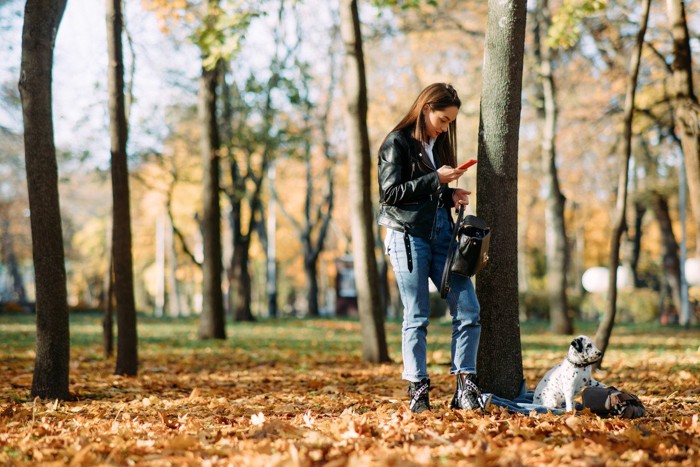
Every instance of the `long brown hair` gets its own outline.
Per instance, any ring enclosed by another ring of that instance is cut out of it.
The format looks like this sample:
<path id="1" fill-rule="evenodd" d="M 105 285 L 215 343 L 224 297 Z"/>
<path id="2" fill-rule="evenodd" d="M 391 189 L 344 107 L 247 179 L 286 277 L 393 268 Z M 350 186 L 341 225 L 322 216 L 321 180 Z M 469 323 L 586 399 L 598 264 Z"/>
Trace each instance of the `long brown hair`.
<path id="1" fill-rule="evenodd" d="M 426 132 L 425 117 L 422 110 L 427 104 L 432 111 L 443 110 L 449 107 L 455 106 L 459 109 L 461 105 L 457 92 L 452 85 L 445 83 L 434 83 L 422 90 L 406 114 L 394 128 L 391 132 L 412 128 L 412 136 L 422 142 L 428 142 L 429 138 Z M 455 167 L 456 165 L 457 145 L 456 120 L 449 124 L 448 131 L 439 135 L 435 142 L 433 151 L 438 155 L 442 163 Z"/>

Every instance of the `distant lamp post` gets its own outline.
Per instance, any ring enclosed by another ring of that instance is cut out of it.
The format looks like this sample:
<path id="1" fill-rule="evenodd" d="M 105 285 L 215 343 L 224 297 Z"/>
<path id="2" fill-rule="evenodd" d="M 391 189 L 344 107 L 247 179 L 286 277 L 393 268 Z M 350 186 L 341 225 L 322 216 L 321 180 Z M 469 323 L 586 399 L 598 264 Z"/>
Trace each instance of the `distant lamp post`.
<path id="1" fill-rule="evenodd" d="M 582 276 L 582 283 L 583 287 L 587 292 L 594 293 L 604 293 L 608 291 L 609 271 L 607 267 L 594 267 L 586 270 Z M 628 288 L 632 286 L 632 279 L 626 269 L 621 266 L 617 268 L 617 277 L 616 282 L 618 289 Z"/>

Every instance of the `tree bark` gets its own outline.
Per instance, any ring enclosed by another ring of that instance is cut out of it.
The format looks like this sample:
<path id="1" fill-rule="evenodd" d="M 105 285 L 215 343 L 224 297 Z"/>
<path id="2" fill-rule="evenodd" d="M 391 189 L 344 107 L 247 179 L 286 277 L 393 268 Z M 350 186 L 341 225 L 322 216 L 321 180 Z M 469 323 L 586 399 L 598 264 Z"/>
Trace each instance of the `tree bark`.
<path id="1" fill-rule="evenodd" d="M 221 212 L 219 196 L 220 186 L 220 139 L 216 113 L 217 103 L 217 86 L 222 68 L 218 63 L 212 69 L 202 68 L 200 83 L 199 114 L 202 126 L 202 139 L 201 143 L 203 172 L 202 186 L 203 190 L 202 230 L 203 236 L 203 282 L 202 286 L 203 306 L 200 320 L 199 339 L 226 339 L 225 318 L 221 281 L 223 269 L 222 260 L 221 231 Z M 209 8 L 219 3 L 215 0 L 208 0 L 204 7 Z"/>
<path id="2" fill-rule="evenodd" d="M 629 165 L 631 157 L 632 133 L 636 88 L 641 59 L 641 54 L 648 22 L 651 0 L 644 2 L 642 18 L 630 64 L 630 71 L 628 75 L 623 117 L 624 129 L 620 159 L 620 171 L 618 180 L 616 209 L 611 234 L 609 259 L 608 302 L 607 307 L 595 336 L 595 344 L 601 351 L 603 355 L 594 367 L 599 368 L 602 364 L 612 331 L 616 314 L 617 284 L 617 270 L 620 258 L 620 244 L 622 236 L 627 228 L 626 221 L 627 189 L 629 174 Z"/>
<path id="3" fill-rule="evenodd" d="M 363 360 L 369 362 L 389 362 L 384 325 L 384 312 L 381 308 L 381 302 L 377 285 L 378 275 L 373 236 L 372 202 L 370 189 L 371 169 L 367 123 L 367 100 L 366 79 L 358 5 L 356 0 L 340 0 L 341 36 L 345 46 L 345 69 L 344 92 L 346 103 L 344 111 L 345 126 L 347 133 L 350 194 L 350 211 L 354 267 L 358 297 L 358 308 L 362 331 L 362 340 Z"/>
<path id="4" fill-rule="evenodd" d="M 544 108 L 538 109 L 538 116 L 542 121 L 543 129 L 541 154 L 546 192 L 545 223 L 545 250 L 547 269 L 547 287 L 551 332 L 558 334 L 573 334 L 573 322 L 568 314 L 567 293 L 568 246 L 564 213 L 566 200 L 560 188 L 557 168 L 555 139 L 557 122 L 557 109 L 554 78 L 552 68 L 552 52 L 547 44 L 546 37 L 542 38 L 542 30 L 546 34 L 551 24 L 551 14 L 548 0 L 539 0 L 536 14 L 535 41 L 537 45 L 536 57 L 538 61 Z"/>
<path id="5" fill-rule="evenodd" d="M 255 321 L 251 311 L 252 296 L 252 292 L 250 272 L 248 267 L 249 263 L 249 251 L 250 235 L 243 236 L 234 243 L 235 247 L 231 261 L 230 296 L 229 300 L 232 308 L 233 319 L 238 322 L 247 321 Z"/>
<path id="6" fill-rule="evenodd" d="M 675 125 L 680 137 L 683 150 L 690 203 L 696 228 L 696 250 L 695 257 L 700 259 L 700 105 L 694 93 L 691 49 L 683 0 L 667 0 L 667 8 L 673 40 L 673 46 L 674 60 L 672 65 L 674 88 Z"/>
<path id="7" fill-rule="evenodd" d="M 124 87 L 124 71 L 122 47 L 123 16 L 121 9 L 121 0 L 106 0 L 106 17 L 109 63 L 108 76 L 112 178 L 113 212 L 112 240 L 114 277 L 114 295 L 116 300 L 117 322 L 117 357 L 115 374 L 135 376 L 138 371 L 137 334 L 133 279 L 133 270 L 128 170 L 126 147 L 127 147 L 128 129 L 125 110 Z"/>
<path id="8" fill-rule="evenodd" d="M 519 132 L 526 15 L 526 0 L 507 1 L 489 0 L 484 56 L 478 153 L 477 186 L 478 214 L 492 225 L 490 265 L 477 276 L 477 293 L 481 306 L 482 332 L 477 362 L 480 381 L 484 390 L 511 399 L 520 392 L 523 380 L 518 303 L 517 231 L 517 210 L 518 138 Z"/>
<path id="9" fill-rule="evenodd" d="M 678 244 L 673 233 L 671 217 L 670 216 L 668 202 L 664 196 L 657 192 L 653 193 L 653 204 L 656 217 L 659 223 L 662 239 L 662 250 L 663 258 L 662 262 L 665 281 L 669 285 L 672 296 L 672 300 L 677 311 L 680 314 L 682 307 L 681 280 L 680 271 L 681 266 L 678 251 L 679 249 Z"/>
<path id="10" fill-rule="evenodd" d="M 103 315 L 103 349 L 106 358 L 110 358 L 113 353 L 114 334 L 113 327 L 113 318 L 114 304 L 113 300 L 114 294 L 113 287 L 114 283 L 112 250 L 110 248 L 110 253 L 107 277 L 105 291 L 104 290 L 105 295 Z"/>
<path id="11" fill-rule="evenodd" d="M 12 279 L 12 300 L 16 300 L 18 304 L 23 307 L 27 306 L 27 299 L 26 290 L 24 284 L 24 279 L 21 272 L 14 249 L 13 238 L 10 232 L 10 222 L 7 220 L 3 220 L 2 225 L 2 261 L 6 264 Z"/>
<path id="12" fill-rule="evenodd" d="M 53 132 L 52 107 L 52 75 L 53 53 L 56 35 L 65 9 L 66 0 L 27 0 L 25 5 L 19 90 L 21 95 L 24 124 L 25 163 L 26 167 L 36 291 L 36 354 L 31 393 L 32 397 L 67 400 L 69 396 L 69 377 L 70 339 L 65 266 L 58 187 L 58 173 Z"/>

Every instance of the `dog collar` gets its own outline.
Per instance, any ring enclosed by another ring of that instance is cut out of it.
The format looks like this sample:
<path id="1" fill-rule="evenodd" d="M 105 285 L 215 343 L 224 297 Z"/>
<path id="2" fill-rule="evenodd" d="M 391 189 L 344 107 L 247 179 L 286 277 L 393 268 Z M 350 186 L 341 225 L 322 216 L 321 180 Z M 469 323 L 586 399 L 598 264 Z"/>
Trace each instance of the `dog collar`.
<path id="1" fill-rule="evenodd" d="M 582 363 L 576 363 L 567 358 L 567 361 L 577 368 L 584 368 L 593 364 L 599 361 L 599 360 L 594 361 L 592 362 L 586 363 L 580 364 Z"/>

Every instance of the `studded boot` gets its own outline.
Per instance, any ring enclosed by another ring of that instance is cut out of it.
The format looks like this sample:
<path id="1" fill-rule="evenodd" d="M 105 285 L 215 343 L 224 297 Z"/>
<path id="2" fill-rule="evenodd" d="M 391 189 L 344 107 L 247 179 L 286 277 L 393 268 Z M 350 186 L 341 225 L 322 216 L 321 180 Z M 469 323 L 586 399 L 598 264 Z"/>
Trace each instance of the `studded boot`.
<path id="1" fill-rule="evenodd" d="M 430 381 L 427 377 L 418 382 L 409 382 L 408 393 L 411 399 L 409 407 L 413 413 L 419 413 L 431 409 L 429 401 Z"/>

